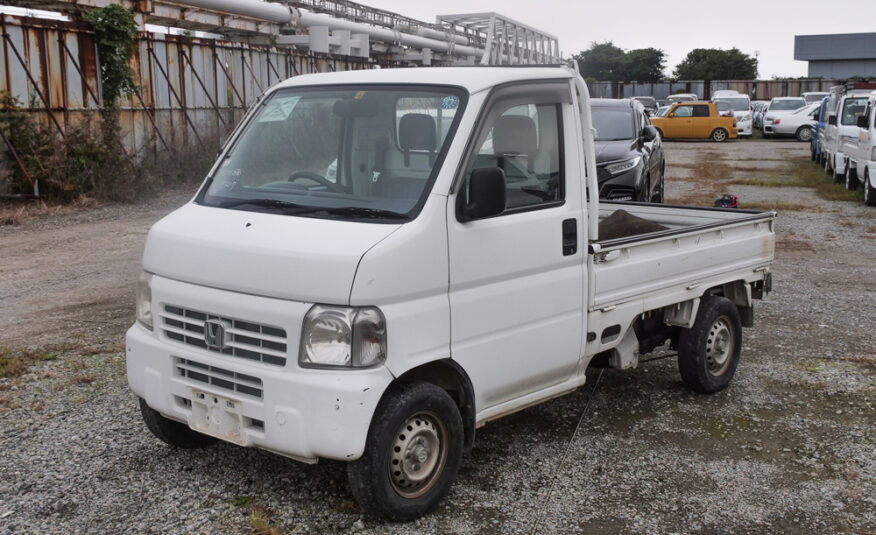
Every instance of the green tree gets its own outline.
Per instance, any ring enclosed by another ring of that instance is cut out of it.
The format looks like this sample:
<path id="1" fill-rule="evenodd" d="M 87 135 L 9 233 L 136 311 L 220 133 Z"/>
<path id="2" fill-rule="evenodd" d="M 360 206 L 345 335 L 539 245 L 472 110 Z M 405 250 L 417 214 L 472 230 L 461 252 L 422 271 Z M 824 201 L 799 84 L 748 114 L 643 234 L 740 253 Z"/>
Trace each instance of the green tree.
<path id="1" fill-rule="evenodd" d="M 627 81 L 641 81 L 654 82 L 659 81 L 664 78 L 665 58 L 665 53 L 661 50 L 653 48 L 646 48 L 629 50 L 626 54 L 626 62 L 624 72 L 624 79 Z"/>
<path id="2" fill-rule="evenodd" d="M 592 78 L 602 81 L 619 81 L 623 78 L 626 54 L 623 49 L 615 46 L 611 41 L 601 43 L 592 42 L 590 49 L 582 51 L 572 57 L 578 62 L 581 75 L 586 78 Z"/>
<path id="3" fill-rule="evenodd" d="M 735 47 L 728 50 L 714 49 L 694 49 L 677 66 L 674 71 L 674 76 L 679 79 L 686 80 L 725 80 L 729 79 L 744 80 L 750 80 L 756 78 L 757 70 L 756 58 L 743 53 Z"/>
<path id="4" fill-rule="evenodd" d="M 663 78 L 663 70 L 665 66 L 665 55 L 663 51 L 652 48 L 637 49 L 627 51 L 615 46 L 612 41 L 601 43 L 592 43 L 590 48 L 572 56 L 578 63 L 582 76 L 602 81 L 657 81 Z"/>

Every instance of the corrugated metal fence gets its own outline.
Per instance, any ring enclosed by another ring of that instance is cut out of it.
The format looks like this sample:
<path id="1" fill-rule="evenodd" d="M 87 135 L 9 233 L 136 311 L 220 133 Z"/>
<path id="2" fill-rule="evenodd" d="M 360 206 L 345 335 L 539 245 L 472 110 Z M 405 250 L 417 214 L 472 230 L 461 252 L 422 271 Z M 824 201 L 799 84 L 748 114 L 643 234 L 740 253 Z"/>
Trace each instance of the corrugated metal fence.
<path id="1" fill-rule="evenodd" d="M 748 95 L 757 100 L 768 100 L 774 97 L 787 96 L 800 96 L 802 92 L 817 91 L 828 91 L 830 87 L 840 84 L 838 80 L 816 79 L 806 80 L 728 80 L 707 81 L 646 82 L 607 82 L 603 81 L 587 82 L 592 96 L 600 98 L 629 98 L 635 96 L 652 96 L 659 100 L 665 99 L 669 95 L 675 93 L 696 93 L 700 99 L 708 99 L 712 93 L 719 90 L 732 89 Z"/>
<path id="2" fill-rule="evenodd" d="M 249 107 L 273 84 L 297 74 L 397 66 L 391 62 L 377 62 L 372 59 L 339 56 L 237 42 L 150 33 L 140 36 L 137 53 L 131 61 L 136 89 L 128 101 L 122 103 L 121 123 L 123 140 L 134 151 L 170 151 L 177 154 L 197 145 L 207 148 L 218 145 L 227 136 Z M 2 41 L 0 52 L 0 90 L 16 98 L 22 107 L 56 129 L 61 137 L 69 126 L 95 114 L 103 105 L 94 35 L 87 23 L 57 21 L 0 14 Z"/>

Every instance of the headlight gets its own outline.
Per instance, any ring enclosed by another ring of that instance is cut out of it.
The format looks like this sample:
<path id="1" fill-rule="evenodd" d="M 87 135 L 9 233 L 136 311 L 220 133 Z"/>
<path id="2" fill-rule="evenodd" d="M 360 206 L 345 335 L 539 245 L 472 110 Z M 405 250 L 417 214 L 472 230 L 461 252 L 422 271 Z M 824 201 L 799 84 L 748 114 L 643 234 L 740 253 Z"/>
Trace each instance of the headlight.
<path id="1" fill-rule="evenodd" d="M 343 307 L 314 305 L 305 317 L 302 333 L 302 341 L 299 356 L 299 363 L 305 367 L 335 366 L 340 367 L 368 367 L 380 364 L 386 360 L 386 329 L 385 320 L 380 310 L 374 307 Z"/>
<path id="2" fill-rule="evenodd" d="M 614 163 L 606 165 L 605 168 L 607 171 L 613 175 L 621 173 L 627 171 L 636 167 L 641 159 L 641 157 L 636 157 L 629 160 Z"/>
<path id="3" fill-rule="evenodd" d="M 142 271 L 137 283 L 136 308 L 136 319 L 141 325 L 150 330 L 153 330 L 153 323 L 151 305 L 151 286 L 152 274 Z"/>

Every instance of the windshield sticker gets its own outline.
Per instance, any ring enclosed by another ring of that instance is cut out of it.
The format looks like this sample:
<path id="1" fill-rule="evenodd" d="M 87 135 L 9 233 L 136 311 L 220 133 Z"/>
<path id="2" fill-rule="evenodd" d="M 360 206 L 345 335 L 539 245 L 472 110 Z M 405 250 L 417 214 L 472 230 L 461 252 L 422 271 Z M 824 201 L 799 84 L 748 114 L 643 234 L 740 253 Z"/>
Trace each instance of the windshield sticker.
<path id="1" fill-rule="evenodd" d="M 364 91 L 359 91 L 354 95 L 354 99 L 356 100 L 360 100 L 365 96 L 366 92 Z"/>
<path id="2" fill-rule="evenodd" d="M 299 95 L 292 97 L 285 97 L 275 98 L 270 101 L 263 112 L 259 117 L 257 122 L 262 123 L 267 122 L 286 121 L 301 98 Z"/>
<path id="3" fill-rule="evenodd" d="M 459 103 L 459 98 L 454 95 L 450 95 L 452 96 L 447 96 L 442 99 L 441 104 L 441 108 L 446 110 L 450 110 L 458 108 Z"/>

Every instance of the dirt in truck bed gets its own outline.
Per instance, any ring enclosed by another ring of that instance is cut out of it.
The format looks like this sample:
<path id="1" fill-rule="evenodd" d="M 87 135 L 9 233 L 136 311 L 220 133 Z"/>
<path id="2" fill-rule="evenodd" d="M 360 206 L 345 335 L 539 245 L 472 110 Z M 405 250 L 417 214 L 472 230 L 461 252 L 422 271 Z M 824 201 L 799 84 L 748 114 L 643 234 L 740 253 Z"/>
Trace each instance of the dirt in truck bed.
<path id="1" fill-rule="evenodd" d="M 590 370 L 587 384 L 575 393 L 495 421 L 478 430 L 475 449 L 466 456 L 450 496 L 433 513 L 408 524 L 388 524 L 362 513 L 347 490 L 344 464 L 327 461 L 311 467 L 266 452 L 223 444 L 201 451 L 174 450 L 155 439 L 144 426 L 125 379 L 124 332 L 133 321 L 134 288 L 146 233 L 152 223 L 191 197 L 191 191 L 173 193 L 135 205 L 69 208 L 0 226 L 0 533 L 273 533 L 452 534 L 547 533 L 651 534 L 876 533 L 876 436 L 876 211 L 834 185 L 809 159 L 808 143 L 745 140 L 725 143 L 666 143 L 666 202 L 709 205 L 724 193 L 738 194 L 740 207 L 778 210 L 774 292 L 755 306 L 755 328 L 746 329 L 740 366 L 730 388 L 713 396 L 696 395 L 684 387 L 671 352 L 658 352 L 634 371 Z"/>

